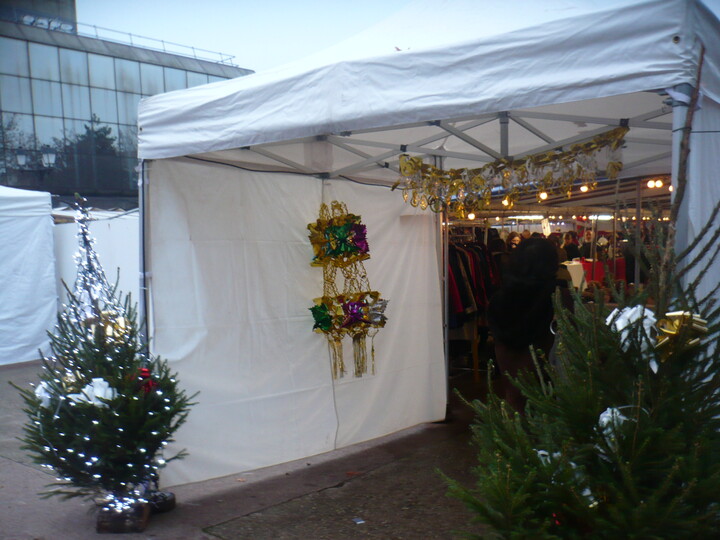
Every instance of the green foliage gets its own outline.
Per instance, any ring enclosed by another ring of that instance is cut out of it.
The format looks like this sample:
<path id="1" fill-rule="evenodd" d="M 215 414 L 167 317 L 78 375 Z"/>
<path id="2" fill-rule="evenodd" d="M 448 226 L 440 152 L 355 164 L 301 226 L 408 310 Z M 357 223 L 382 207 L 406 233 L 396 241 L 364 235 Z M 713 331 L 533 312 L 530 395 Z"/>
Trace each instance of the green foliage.
<path id="1" fill-rule="evenodd" d="M 60 316 L 55 334 L 51 335 L 52 357 L 44 359 L 40 385 L 46 390 L 38 395 L 30 390 L 21 390 L 30 421 L 25 427 L 24 448 L 29 450 L 35 461 L 55 471 L 60 478 L 48 495 L 81 496 L 95 496 L 101 493 L 130 494 L 157 483 L 158 470 L 168 461 L 182 457 L 182 453 L 163 459 L 163 449 L 186 418 L 191 404 L 165 362 L 158 358 L 151 358 L 145 352 L 145 344 L 139 335 L 136 314 L 127 296 L 123 318 L 116 313 L 104 312 L 101 321 L 91 317 L 75 325 L 76 317 Z M 106 398 L 98 397 L 95 403 L 75 397 L 94 379 L 103 379 L 114 392 Z M 80 317 L 77 299 L 71 294 L 71 312 Z"/>
<path id="2" fill-rule="evenodd" d="M 472 427 L 472 442 L 477 450 L 476 485 L 471 490 L 449 480 L 450 493 L 464 501 L 480 522 L 489 525 L 494 537 L 513 539 L 592 538 L 715 538 L 720 528 L 720 355 L 717 346 L 720 329 L 720 311 L 710 295 L 698 300 L 695 296 L 697 280 L 685 284 L 679 279 L 687 270 L 676 271 L 677 257 L 670 258 L 656 241 L 648 253 L 653 281 L 644 293 L 614 295 L 612 306 L 605 306 L 601 297 L 586 305 L 576 295 L 573 312 L 564 310 L 556 300 L 558 332 L 555 352 L 550 362 L 540 359 L 535 373 L 524 372 L 514 381 L 528 399 L 524 414 L 513 411 L 491 392 L 485 402 L 472 402 L 477 417 Z M 657 328 L 643 325 L 643 317 L 631 322 L 621 332 L 606 320 L 612 308 L 629 308 L 637 306 L 653 309 L 658 320 L 674 310 L 693 312 L 708 320 L 707 331 L 696 344 L 690 325 L 684 325 L 665 347 L 656 348 Z M 698 272 L 703 276 L 709 263 Z"/>

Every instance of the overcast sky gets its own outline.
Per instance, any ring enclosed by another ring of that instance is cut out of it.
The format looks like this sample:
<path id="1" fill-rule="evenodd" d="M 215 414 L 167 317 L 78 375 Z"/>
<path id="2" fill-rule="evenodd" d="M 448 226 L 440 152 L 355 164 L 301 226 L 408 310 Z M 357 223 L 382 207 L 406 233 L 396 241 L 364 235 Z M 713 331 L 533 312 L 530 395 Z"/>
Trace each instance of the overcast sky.
<path id="1" fill-rule="evenodd" d="M 342 40 L 372 25 L 379 20 L 409 4 L 410 0 L 162 0 L 76 0 L 78 22 L 223 53 L 235 56 L 234 63 L 241 67 L 259 71 L 276 67 L 301 58 Z M 80 30 L 87 32 L 88 28 L 80 26 Z"/>

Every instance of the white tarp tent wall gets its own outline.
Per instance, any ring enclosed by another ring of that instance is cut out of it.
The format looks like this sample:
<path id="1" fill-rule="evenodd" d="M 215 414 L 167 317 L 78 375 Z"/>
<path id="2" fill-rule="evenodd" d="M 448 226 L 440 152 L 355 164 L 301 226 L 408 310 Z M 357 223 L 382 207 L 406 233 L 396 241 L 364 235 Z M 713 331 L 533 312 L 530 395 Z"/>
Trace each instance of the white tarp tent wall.
<path id="1" fill-rule="evenodd" d="M 30 191 L 0 186 L 0 277 L 0 365 L 35 360 L 40 357 L 39 350 L 48 353 L 48 341 L 47 331 L 52 329 L 55 321 L 57 305 L 55 286 L 55 268 L 53 250 L 53 223 L 51 215 L 51 197 L 49 193 Z"/>
<path id="2" fill-rule="evenodd" d="M 91 220 L 88 226 L 91 234 L 95 241 L 95 250 L 106 274 L 109 283 L 113 286 L 117 284 L 117 292 L 122 298 L 129 293 L 133 303 L 139 303 L 139 210 L 125 212 L 93 209 L 89 210 Z M 77 276 L 77 263 L 74 256 L 78 253 L 78 226 L 74 219 L 76 211 L 72 209 L 56 209 L 52 212 L 55 217 L 64 220 L 54 226 L 54 241 L 57 279 L 56 284 L 57 294 L 61 304 L 67 300 L 67 293 L 64 283 L 72 290 Z"/>
<path id="3" fill-rule="evenodd" d="M 715 179 L 720 109 L 720 30 L 712 0 L 631 0 L 539 2 L 528 0 L 493 2 L 434 0 L 417 2 L 362 34 L 305 61 L 268 72 L 143 99 L 139 114 L 139 156 L 145 160 L 146 244 L 156 351 L 174 361 L 185 383 L 204 392 L 179 440 L 195 457 L 169 471 L 171 480 L 191 480 L 281 461 L 376 436 L 419 422 L 439 418 L 444 401 L 438 284 L 432 218 L 412 214 L 398 195 L 376 185 L 391 185 L 397 178 L 398 154 L 408 153 L 439 160 L 444 168 L 477 167 L 505 156 L 520 157 L 572 144 L 622 124 L 631 127 L 625 140 L 623 177 L 672 173 L 687 108 L 680 93 L 697 85 L 701 49 L 705 50 L 700 89 L 703 99 L 691 138 L 690 185 L 680 226 L 680 246 L 697 233 L 720 195 L 720 185 Z M 371 283 L 390 300 L 389 325 L 377 335 L 378 375 L 333 383 L 329 376 L 324 345 L 309 330 L 308 301 L 320 287 L 319 275 L 306 265 L 310 248 L 304 226 L 315 219 L 318 204 L 340 198 L 367 222 L 373 259 L 367 265 Z"/>

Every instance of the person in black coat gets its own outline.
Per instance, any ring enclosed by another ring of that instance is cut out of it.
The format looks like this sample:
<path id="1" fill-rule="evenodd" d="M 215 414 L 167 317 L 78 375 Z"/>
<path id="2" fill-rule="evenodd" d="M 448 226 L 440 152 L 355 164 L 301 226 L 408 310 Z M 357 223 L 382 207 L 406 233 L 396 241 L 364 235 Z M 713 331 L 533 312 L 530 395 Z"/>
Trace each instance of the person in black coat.
<path id="1" fill-rule="evenodd" d="M 570 232 L 566 232 L 563 237 L 563 242 L 562 247 L 566 252 L 568 260 L 572 260 L 581 257 L 579 247 L 575 242 L 573 236 Z"/>
<path id="2" fill-rule="evenodd" d="M 513 252 L 503 275 L 503 285 L 491 298 L 488 308 L 488 320 L 495 347 L 495 359 L 503 378 L 501 393 L 508 403 L 518 411 L 524 410 L 525 400 L 520 391 L 507 377 L 516 377 L 523 370 L 534 370 L 531 349 L 540 351 L 547 359 L 555 340 L 550 327 L 554 317 L 553 295 L 557 287 L 564 288 L 563 303 L 571 307 L 567 281 L 558 279 L 559 262 L 556 248 L 549 240 L 542 238 L 532 238 L 522 242 Z"/>

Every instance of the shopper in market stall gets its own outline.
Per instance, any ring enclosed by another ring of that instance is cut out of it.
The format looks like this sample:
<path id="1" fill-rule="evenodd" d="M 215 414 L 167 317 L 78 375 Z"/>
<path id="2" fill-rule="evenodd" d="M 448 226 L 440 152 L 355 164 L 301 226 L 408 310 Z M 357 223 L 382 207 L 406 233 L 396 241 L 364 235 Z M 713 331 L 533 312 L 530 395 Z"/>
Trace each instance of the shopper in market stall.
<path id="1" fill-rule="evenodd" d="M 558 278 L 559 263 L 556 248 L 548 239 L 532 238 L 522 242 L 511 254 L 510 262 L 503 275 L 503 286 L 492 296 L 488 309 L 488 320 L 495 347 L 494 357 L 502 377 L 499 393 L 513 407 L 520 412 L 524 409 L 525 399 L 509 378 L 516 378 L 521 371 L 534 370 L 531 350 L 540 351 L 539 360 L 545 363 L 549 357 L 554 341 L 551 325 L 554 317 L 553 296 L 556 289 L 560 288 L 563 305 L 570 309 L 572 305 L 567 280 Z"/>
<path id="2" fill-rule="evenodd" d="M 506 267 L 509 265 L 510 255 L 506 242 L 498 237 L 491 240 L 490 241 L 488 246 L 491 254 L 491 257 L 498 272 L 501 283 L 502 277 Z"/>
<path id="3" fill-rule="evenodd" d="M 568 260 L 573 260 L 581 257 L 579 248 L 571 232 L 566 232 L 563 236 L 563 242 L 561 247 L 565 250 Z"/>
<path id="4" fill-rule="evenodd" d="M 593 246 L 594 234 L 592 229 L 587 228 L 584 233 L 583 242 L 579 249 L 581 257 L 588 259 L 594 258 L 594 251 Z"/>
<path id="5" fill-rule="evenodd" d="M 512 252 L 521 243 L 522 239 L 521 235 L 515 231 L 511 231 L 508 235 L 506 241 L 508 251 Z"/>

